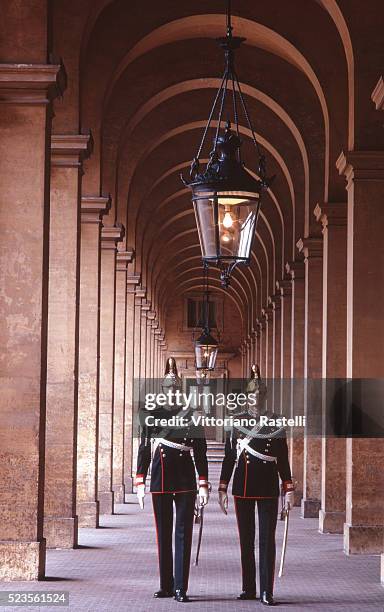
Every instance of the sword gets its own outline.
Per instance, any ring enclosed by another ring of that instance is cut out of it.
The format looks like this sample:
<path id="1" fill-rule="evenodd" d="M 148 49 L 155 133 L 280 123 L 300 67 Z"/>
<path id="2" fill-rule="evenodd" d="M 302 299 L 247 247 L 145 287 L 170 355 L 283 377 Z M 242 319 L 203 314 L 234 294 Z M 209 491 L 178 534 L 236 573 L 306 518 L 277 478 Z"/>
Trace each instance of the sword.
<path id="1" fill-rule="evenodd" d="M 198 566 L 199 557 L 202 539 L 203 528 L 204 518 L 204 512 L 205 506 L 197 505 L 195 513 L 195 524 L 199 524 L 199 528 L 198 541 L 194 566 Z M 209 494 L 211 491 L 211 483 L 208 483 L 208 488 Z"/>
<path id="2" fill-rule="evenodd" d="M 197 511 L 195 518 L 195 524 L 199 524 L 199 528 L 198 541 L 194 566 L 198 566 L 199 557 L 202 539 L 203 528 L 204 518 L 204 506 L 198 506 Z"/>
<path id="3" fill-rule="evenodd" d="M 289 509 L 284 509 L 284 518 L 285 522 L 284 527 L 284 532 L 282 550 L 281 555 L 280 566 L 279 570 L 278 577 L 281 578 L 283 574 L 287 543 L 288 536 L 289 518 Z"/>

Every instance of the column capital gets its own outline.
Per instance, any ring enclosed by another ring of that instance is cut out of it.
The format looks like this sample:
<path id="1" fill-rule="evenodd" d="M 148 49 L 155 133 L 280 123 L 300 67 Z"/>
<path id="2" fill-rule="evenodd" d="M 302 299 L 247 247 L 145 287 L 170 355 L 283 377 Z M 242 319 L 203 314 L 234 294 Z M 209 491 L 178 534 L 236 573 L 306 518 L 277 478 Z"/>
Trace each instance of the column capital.
<path id="1" fill-rule="evenodd" d="M 279 310 L 281 306 L 281 294 L 279 293 L 274 293 L 274 294 L 268 297 L 268 301 L 274 311 Z"/>
<path id="2" fill-rule="evenodd" d="M 287 275 L 290 275 L 292 280 L 297 280 L 306 278 L 305 277 L 305 270 L 304 259 L 298 259 L 291 262 L 287 262 L 286 265 L 286 269 Z"/>
<path id="3" fill-rule="evenodd" d="M 123 225 L 118 223 L 113 226 L 103 226 L 101 232 L 101 246 L 102 250 L 116 250 L 118 242 L 122 241 L 125 235 L 125 229 Z"/>
<path id="4" fill-rule="evenodd" d="M 259 333 L 260 333 L 265 330 L 266 326 L 266 320 L 262 310 L 262 312 L 260 316 L 257 320 L 257 324 L 259 327 Z"/>
<path id="5" fill-rule="evenodd" d="M 152 321 L 154 321 L 156 319 L 156 315 L 155 311 L 151 310 L 149 310 L 148 315 L 148 319 Z"/>
<path id="6" fill-rule="evenodd" d="M 292 291 L 292 279 L 290 278 L 285 278 L 279 281 L 276 281 L 276 288 L 279 293 L 280 291 L 280 297 L 288 296 L 291 295 Z"/>
<path id="7" fill-rule="evenodd" d="M 61 135 L 52 134 L 51 139 L 51 165 L 55 167 L 67 167 L 82 168 L 82 163 L 85 159 L 89 158 L 93 150 L 93 138 L 91 132 L 87 134 Z"/>
<path id="8" fill-rule="evenodd" d="M 127 269 L 127 265 L 128 263 L 132 263 L 134 256 L 134 252 L 133 248 L 128 248 L 127 250 L 123 251 L 118 251 L 116 257 L 116 270 L 119 271 L 126 271 Z"/>
<path id="9" fill-rule="evenodd" d="M 146 313 L 149 313 L 151 307 L 151 303 L 147 300 L 145 298 L 142 302 L 141 307 L 142 305 L 142 311 Z M 148 314 L 144 315 L 147 316 L 147 315 Z"/>
<path id="10" fill-rule="evenodd" d="M 345 226 L 347 223 L 347 202 L 341 202 L 339 203 L 329 203 L 317 204 L 313 211 L 316 219 L 323 226 L 323 230 L 328 226 Z"/>
<path id="11" fill-rule="evenodd" d="M 336 162 L 336 166 L 340 175 L 345 175 L 347 182 L 347 190 L 353 181 L 358 180 L 384 180 L 384 151 L 350 151 L 346 153 L 342 152 Z"/>
<path id="12" fill-rule="evenodd" d="M 111 195 L 107 196 L 82 196 L 81 201 L 81 223 L 100 223 L 104 215 L 108 214 L 111 207 Z"/>
<path id="13" fill-rule="evenodd" d="M 261 319 L 266 323 L 268 322 L 270 318 L 273 313 L 273 309 L 272 307 L 267 305 L 263 308 L 262 309 Z"/>
<path id="14" fill-rule="evenodd" d="M 63 64 L 18 64 L 20 63 L 8 64 L 4 63 L 0 65 L 0 103 L 13 103 L 31 105 L 37 105 L 48 104 L 55 98 L 62 95 L 66 88 L 67 84 L 67 80 L 65 70 Z"/>
<path id="15" fill-rule="evenodd" d="M 376 110 L 384 110 L 384 81 L 382 76 L 380 76 L 379 80 L 374 89 L 371 95 L 372 100 L 375 105 Z"/>
<path id="16" fill-rule="evenodd" d="M 135 292 L 136 297 L 141 299 L 145 299 L 146 297 L 146 290 L 144 287 L 138 286 L 137 285 Z"/>
<path id="17" fill-rule="evenodd" d="M 127 282 L 127 293 L 131 294 L 135 294 L 136 290 L 136 288 L 140 283 L 141 279 L 141 275 L 139 274 L 131 274 L 127 273 L 126 284 Z"/>
<path id="18" fill-rule="evenodd" d="M 304 260 L 307 261 L 308 259 L 319 258 L 323 258 L 323 238 L 320 236 L 310 236 L 303 239 L 298 240 L 296 244 L 297 249 L 304 255 Z"/>

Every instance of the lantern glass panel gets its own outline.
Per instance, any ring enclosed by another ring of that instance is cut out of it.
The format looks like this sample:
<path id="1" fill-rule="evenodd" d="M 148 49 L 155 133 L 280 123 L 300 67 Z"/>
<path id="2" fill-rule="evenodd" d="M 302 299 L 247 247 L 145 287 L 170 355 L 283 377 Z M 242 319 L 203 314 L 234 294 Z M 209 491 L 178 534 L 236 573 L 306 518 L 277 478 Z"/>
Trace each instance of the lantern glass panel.
<path id="1" fill-rule="evenodd" d="M 194 202 L 195 212 L 203 258 L 207 260 L 219 260 L 245 261 L 249 260 L 251 252 L 253 238 L 255 233 L 258 211 L 259 196 L 257 193 L 224 191 L 207 193 L 203 192 L 195 194 Z"/>
<path id="2" fill-rule="evenodd" d="M 218 351 L 218 345 L 210 345 L 196 344 L 195 348 L 196 370 L 213 370 L 215 366 L 216 359 Z"/>

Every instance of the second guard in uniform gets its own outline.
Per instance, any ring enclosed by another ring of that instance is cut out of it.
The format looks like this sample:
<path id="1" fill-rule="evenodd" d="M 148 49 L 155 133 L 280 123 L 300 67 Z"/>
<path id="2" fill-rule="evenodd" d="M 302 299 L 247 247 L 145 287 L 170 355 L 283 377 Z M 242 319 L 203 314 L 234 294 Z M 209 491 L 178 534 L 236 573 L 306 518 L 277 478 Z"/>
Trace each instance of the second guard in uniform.
<path id="1" fill-rule="evenodd" d="M 208 475 L 207 446 L 202 427 L 191 425 L 189 412 L 175 407 L 166 406 L 151 411 L 150 415 L 155 419 L 182 416 L 186 423 L 182 428 L 176 428 L 160 426 L 147 426 L 142 422 L 142 434 L 138 452 L 136 480 L 137 492 L 140 505 L 144 509 L 145 481 L 149 467 L 152 462 L 150 492 L 151 492 L 156 526 L 160 576 L 160 589 L 154 593 L 154 597 L 159 598 L 174 597 L 176 601 L 183 602 L 189 601 L 187 594 L 189 574 L 196 493 L 199 497 L 199 505 L 204 506 L 208 501 Z M 163 386 L 164 391 L 175 390 L 180 386 L 175 359 L 170 357 L 167 362 Z M 175 534 L 175 556 L 174 561 L 172 542 L 174 505 L 176 511 Z M 196 476 L 196 469 L 199 477 L 199 486 L 197 491 Z"/>
<path id="2" fill-rule="evenodd" d="M 288 509 L 293 506 L 294 489 L 288 457 L 288 448 L 284 428 L 243 425 L 228 432 L 225 445 L 225 454 L 222 465 L 219 488 L 219 503 L 223 512 L 227 515 L 228 501 L 227 489 L 235 467 L 232 490 L 240 538 L 243 592 L 237 598 L 242 600 L 256 599 L 256 569 L 254 545 L 255 541 L 255 507 L 257 503 L 259 530 L 259 559 L 260 599 L 264 605 L 274 605 L 273 594 L 276 550 L 275 535 L 278 513 L 279 491 L 279 477 L 280 477 L 285 495 L 285 505 Z M 258 366 L 253 366 L 247 389 L 247 393 L 255 393 L 258 398 L 257 408 L 248 407 L 247 411 L 237 416 L 241 418 L 242 424 L 248 420 L 254 422 L 256 417 L 260 415 L 265 398 L 266 388 L 261 379 Z"/>

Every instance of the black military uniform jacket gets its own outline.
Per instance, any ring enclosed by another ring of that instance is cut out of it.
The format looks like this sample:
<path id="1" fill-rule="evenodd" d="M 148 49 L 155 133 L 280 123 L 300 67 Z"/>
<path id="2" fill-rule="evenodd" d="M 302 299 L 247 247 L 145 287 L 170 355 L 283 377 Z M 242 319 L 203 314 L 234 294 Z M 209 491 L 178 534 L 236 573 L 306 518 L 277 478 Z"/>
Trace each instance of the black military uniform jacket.
<path id="1" fill-rule="evenodd" d="M 199 474 L 199 484 L 207 484 L 208 477 L 207 447 L 203 428 L 193 424 L 190 419 L 191 414 L 186 411 L 180 411 L 178 407 L 176 410 L 162 409 L 157 409 L 149 413 L 155 418 L 168 418 L 178 414 L 189 420 L 189 424 L 185 427 L 176 429 L 158 426 L 142 426 L 141 442 L 139 446 L 137 465 L 136 484 L 144 483 L 152 459 L 150 492 L 155 493 L 176 493 L 197 491 L 196 478 L 196 469 Z M 191 453 L 170 447 L 165 444 L 158 444 L 152 458 L 153 441 L 157 437 L 164 438 L 173 442 L 193 448 L 193 460 Z M 149 416 L 147 411 L 144 416 Z"/>
<path id="2" fill-rule="evenodd" d="M 223 460 L 220 481 L 220 488 L 226 488 L 231 478 L 235 464 L 237 463 L 234 475 L 232 490 L 234 496 L 246 498 L 274 498 L 279 496 L 279 475 L 285 491 L 293 488 L 291 477 L 291 472 L 288 457 L 288 449 L 285 432 L 283 428 L 263 426 L 249 442 L 249 446 L 263 455 L 275 457 L 277 461 L 270 461 L 257 458 L 244 448 L 237 459 L 237 443 L 252 433 L 252 427 L 242 426 L 238 428 L 233 428 L 227 435 L 225 446 L 225 456 Z M 246 413 L 235 417 L 243 419 L 254 419 Z"/>

